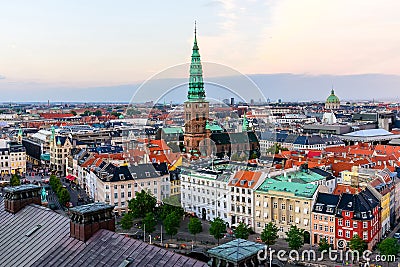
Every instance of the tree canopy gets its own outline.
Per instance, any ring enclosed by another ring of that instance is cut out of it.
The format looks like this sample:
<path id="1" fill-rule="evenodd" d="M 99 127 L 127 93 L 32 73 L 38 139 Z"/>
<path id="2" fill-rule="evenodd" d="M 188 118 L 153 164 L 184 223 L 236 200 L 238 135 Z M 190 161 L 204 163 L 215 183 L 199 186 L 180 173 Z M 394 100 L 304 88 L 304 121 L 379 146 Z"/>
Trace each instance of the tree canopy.
<path id="1" fill-rule="evenodd" d="M 367 248 L 367 244 L 362 238 L 357 235 L 353 235 L 353 236 L 349 241 L 349 245 L 350 249 L 354 251 L 358 251 L 361 255 Z"/>
<path id="2" fill-rule="evenodd" d="M 292 225 L 289 230 L 290 231 L 286 232 L 287 237 L 286 240 L 288 243 L 290 249 L 296 250 L 300 249 L 304 244 L 304 230 L 299 228 L 295 225 Z"/>
<path id="3" fill-rule="evenodd" d="M 195 217 L 191 217 L 189 221 L 188 228 L 189 232 L 194 235 L 194 238 L 196 242 L 196 235 L 201 232 L 202 232 L 202 225 L 201 221 L 197 218 Z"/>
<path id="4" fill-rule="evenodd" d="M 265 227 L 262 232 L 260 238 L 261 236 L 261 239 L 265 244 L 270 246 L 271 245 L 275 244 L 275 243 L 279 236 L 278 237 L 278 232 L 279 230 L 276 225 L 272 222 L 269 222 Z"/>
<path id="5" fill-rule="evenodd" d="M 13 174 L 11 177 L 10 184 L 12 186 L 19 186 L 21 183 L 20 178 L 17 174 Z"/>
<path id="6" fill-rule="evenodd" d="M 398 255 L 396 254 L 400 253 L 400 246 L 397 239 L 395 238 L 385 238 L 378 246 L 378 250 L 379 250 L 381 255 L 389 256 L 394 255 Z"/>
<path id="7" fill-rule="evenodd" d="M 214 236 L 215 240 L 216 238 L 219 246 L 219 240 L 223 237 L 226 232 L 226 225 L 224 221 L 221 218 L 217 217 L 212 221 L 209 229 L 210 235 Z"/>
<path id="8" fill-rule="evenodd" d="M 121 228 L 125 230 L 129 230 L 133 225 L 133 217 L 131 213 L 125 213 L 122 218 L 120 222 Z"/>
<path id="9" fill-rule="evenodd" d="M 171 236 L 171 237 L 177 234 L 179 226 L 180 226 L 181 216 L 175 211 L 167 215 L 163 222 L 164 227 L 167 234 Z"/>
<path id="10" fill-rule="evenodd" d="M 318 250 L 321 252 L 325 250 L 326 251 L 328 251 L 331 246 L 328 242 L 327 238 L 323 237 L 325 238 L 320 239 L 319 243 L 318 244 Z"/>
<path id="11" fill-rule="evenodd" d="M 144 190 L 140 191 L 142 192 L 136 192 L 135 198 L 132 198 L 128 203 L 128 207 L 134 218 L 143 218 L 145 217 L 147 213 L 155 211 L 157 202 L 156 198 L 152 195 Z"/>
<path id="12" fill-rule="evenodd" d="M 151 233 L 155 231 L 155 227 L 157 224 L 156 217 L 155 219 L 154 213 L 150 212 L 146 214 L 143 220 L 143 224 L 145 228 L 144 228 L 147 233 Z"/>
<path id="13" fill-rule="evenodd" d="M 247 239 L 250 234 L 251 230 L 251 228 L 244 223 L 240 221 L 234 232 L 236 238 Z"/>
<path id="14" fill-rule="evenodd" d="M 59 193 L 57 194 L 60 204 L 64 205 L 68 202 L 70 201 L 70 195 L 67 189 L 62 187 L 59 191 Z"/>

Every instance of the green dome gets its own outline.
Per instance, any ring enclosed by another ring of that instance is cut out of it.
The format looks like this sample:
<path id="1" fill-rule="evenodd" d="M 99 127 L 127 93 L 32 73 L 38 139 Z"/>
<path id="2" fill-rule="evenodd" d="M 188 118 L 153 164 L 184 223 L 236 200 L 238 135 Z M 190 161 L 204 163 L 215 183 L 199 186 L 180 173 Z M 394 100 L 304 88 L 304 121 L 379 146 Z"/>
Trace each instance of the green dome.
<path id="1" fill-rule="evenodd" d="M 327 98 L 326 103 L 340 103 L 340 101 L 338 97 L 334 94 L 334 90 L 332 89 L 331 91 L 331 95 Z"/>

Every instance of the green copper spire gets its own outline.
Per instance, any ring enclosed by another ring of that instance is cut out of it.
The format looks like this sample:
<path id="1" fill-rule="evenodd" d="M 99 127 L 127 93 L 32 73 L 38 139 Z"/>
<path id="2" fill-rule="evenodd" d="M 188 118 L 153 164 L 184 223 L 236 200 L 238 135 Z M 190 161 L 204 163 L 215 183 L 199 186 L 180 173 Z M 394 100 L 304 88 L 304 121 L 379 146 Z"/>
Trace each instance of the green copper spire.
<path id="1" fill-rule="evenodd" d="M 248 122 L 246 117 L 246 113 L 244 113 L 242 127 L 242 132 L 247 132 L 248 130 L 249 123 Z"/>
<path id="2" fill-rule="evenodd" d="M 200 59 L 199 49 L 197 44 L 197 40 L 196 21 L 195 24 L 195 29 L 194 34 L 195 32 L 194 42 L 192 50 L 192 52 L 190 70 L 189 88 L 188 95 L 188 100 L 203 100 L 205 97 L 204 85 L 203 81 L 201 60 Z"/>

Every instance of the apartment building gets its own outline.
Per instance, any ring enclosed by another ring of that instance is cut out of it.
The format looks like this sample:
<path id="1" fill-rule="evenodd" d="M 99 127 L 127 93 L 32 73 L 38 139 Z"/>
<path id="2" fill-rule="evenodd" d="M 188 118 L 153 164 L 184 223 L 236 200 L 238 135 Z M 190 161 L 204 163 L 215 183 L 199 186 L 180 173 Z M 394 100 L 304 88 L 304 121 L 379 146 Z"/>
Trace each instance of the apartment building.
<path id="1" fill-rule="evenodd" d="M 229 198 L 230 192 L 228 188 L 228 183 L 233 172 L 221 170 L 215 170 L 211 168 L 195 168 L 186 167 L 182 168 L 181 179 L 181 200 L 182 206 L 186 212 L 190 212 L 205 220 L 213 220 L 218 217 L 219 217 L 229 224 L 231 223 L 229 216 L 228 218 L 229 206 Z"/>
<path id="2" fill-rule="evenodd" d="M 309 236 L 311 232 L 311 212 L 314 200 L 318 191 L 319 185 L 308 183 L 302 183 L 294 181 L 288 178 L 283 180 L 282 176 L 280 179 L 272 178 L 267 179 L 255 190 L 255 219 L 255 232 L 260 233 L 269 222 L 274 222 L 279 229 L 278 235 L 282 238 L 286 237 L 286 233 L 289 229 L 291 225 L 295 225 L 305 231 L 305 234 Z"/>
<path id="3" fill-rule="evenodd" d="M 311 222 L 312 227 L 311 231 L 311 241 L 313 245 L 317 245 L 321 240 L 325 238 L 329 244 L 331 244 L 333 248 L 336 248 L 335 229 L 335 220 L 336 208 L 339 202 L 340 196 L 331 194 L 323 193 L 318 193 L 317 197 L 314 204 L 312 211 Z"/>
<path id="4" fill-rule="evenodd" d="M 254 229 L 254 192 L 257 187 L 261 184 L 266 177 L 266 173 L 260 172 L 240 170 L 237 171 L 229 182 L 228 187 L 230 199 L 230 212 L 229 210 L 230 224 L 234 226 L 241 221 Z"/>
<path id="5" fill-rule="evenodd" d="M 144 190 L 156 197 L 159 202 L 169 196 L 170 188 L 169 175 L 162 175 L 156 171 L 152 164 L 140 164 L 136 166 L 116 166 L 108 162 L 107 166 L 98 171 L 97 172 L 97 178 L 95 200 L 98 201 L 107 203 L 115 206 L 114 212 L 120 215 L 128 212 L 128 201 L 135 197 L 136 193 Z"/>

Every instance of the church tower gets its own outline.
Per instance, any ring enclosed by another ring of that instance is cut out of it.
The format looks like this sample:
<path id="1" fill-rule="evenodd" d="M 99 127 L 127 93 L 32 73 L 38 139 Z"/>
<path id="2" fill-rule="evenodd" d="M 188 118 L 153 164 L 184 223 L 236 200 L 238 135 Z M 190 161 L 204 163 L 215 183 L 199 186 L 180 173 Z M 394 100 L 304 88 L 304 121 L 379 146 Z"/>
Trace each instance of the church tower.
<path id="1" fill-rule="evenodd" d="M 205 92 L 204 88 L 202 67 L 200 58 L 199 49 L 197 44 L 196 27 L 195 23 L 194 42 L 192 50 L 190 69 L 189 88 L 187 97 L 188 99 L 184 102 L 185 124 L 184 144 L 187 152 L 193 154 L 200 154 L 199 147 L 200 142 L 206 138 L 208 134 L 206 130 L 206 125 L 209 115 L 209 102 L 205 98 Z"/>

